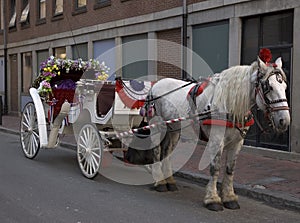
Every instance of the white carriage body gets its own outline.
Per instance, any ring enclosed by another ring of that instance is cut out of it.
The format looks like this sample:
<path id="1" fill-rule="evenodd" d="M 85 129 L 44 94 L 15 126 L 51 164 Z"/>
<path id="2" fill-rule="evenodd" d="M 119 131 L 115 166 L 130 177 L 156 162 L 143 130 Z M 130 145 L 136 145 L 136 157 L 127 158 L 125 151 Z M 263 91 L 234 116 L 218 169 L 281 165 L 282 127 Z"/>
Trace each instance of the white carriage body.
<path id="1" fill-rule="evenodd" d="M 100 132 L 104 129 L 110 128 L 110 132 L 106 132 L 106 135 L 113 135 L 115 131 L 127 131 L 132 128 L 138 126 L 142 119 L 142 118 L 139 114 L 139 108 L 131 108 L 124 104 L 124 103 L 115 89 L 113 93 L 114 95 L 112 105 L 109 109 L 106 114 L 100 116 L 97 112 L 98 103 L 101 103 L 101 98 L 106 96 L 100 94 L 101 87 L 110 85 L 114 90 L 115 88 L 116 82 L 101 81 L 88 79 L 81 79 L 77 83 L 74 99 L 72 103 L 70 101 L 70 109 L 66 119 L 61 123 L 61 127 L 59 130 L 58 134 L 73 132 L 69 130 L 72 128 L 72 124 L 76 124 L 80 115 L 83 111 L 87 111 L 90 117 L 90 122 L 96 125 Z M 47 128 L 47 119 L 51 129 L 51 123 L 53 123 L 55 118 L 51 112 L 52 107 L 49 103 L 41 99 L 37 89 L 31 87 L 30 93 L 36 108 L 40 135 L 40 147 L 47 147 L 48 143 Z M 151 82 L 146 82 L 147 88 L 148 90 L 151 86 Z M 129 85 L 129 81 L 123 81 L 123 83 Z"/>

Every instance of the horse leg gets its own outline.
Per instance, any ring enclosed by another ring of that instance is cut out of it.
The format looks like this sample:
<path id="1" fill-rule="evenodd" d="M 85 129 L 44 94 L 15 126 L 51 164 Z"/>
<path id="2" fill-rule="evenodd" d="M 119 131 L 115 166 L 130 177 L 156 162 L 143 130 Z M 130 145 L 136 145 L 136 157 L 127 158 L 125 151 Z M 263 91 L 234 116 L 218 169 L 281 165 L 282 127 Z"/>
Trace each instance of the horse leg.
<path id="1" fill-rule="evenodd" d="M 176 182 L 173 176 L 173 172 L 171 163 L 170 158 L 170 156 L 174 148 L 177 144 L 179 140 L 180 136 L 180 134 L 175 132 L 171 133 L 167 133 L 166 137 L 163 143 L 164 145 L 163 144 L 164 150 L 163 148 L 162 166 L 163 172 L 166 179 L 167 185 L 167 189 L 170 191 L 177 191 L 178 189 L 176 185 Z"/>
<path id="2" fill-rule="evenodd" d="M 214 211 L 222 211 L 223 209 L 221 199 L 218 194 L 217 189 L 217 182 L 220 170 L 221 164 L 221 159 L 223 148 L 221 145 L 220 149 L 216 155 L 213 159 L 210 164 L 210 175 L 211 175 L 208 183 L 206 187 L 206 194 L 204 200 L 204 204 L 207 209 Z"/>
<path id="3" fill-rule="evenodd" d="M 162 169 L 162 163 L 160 159 L 161 155 L 161 144 L 153 149 L 153 161 L 154 163 L 152 165 L 152 175 L 155 182 L 154 187 L 155 190 L 159 192 L 166 192 L 168 191 L 167 187 L 167 183 L 165 179 L 164 180 L 164 175 Z"/>
<path id="4" fill-rule="evenodd" d="M 243 140 L 240 141 L 242 142 L 237 143 L 237 144 L 230 148 L 228 148 L 226 159 L 226 169 L 222 183 L 221 190 L 221 195 L 223 204 L 225 208 L 232 209 L 239 209 L 240 207 L 238 203 L 238 197 L 234 192 L 233 184 L 234 170 L 236 164 L 236 160 L 241 148 L 242 144 L 243 144 Z"/>

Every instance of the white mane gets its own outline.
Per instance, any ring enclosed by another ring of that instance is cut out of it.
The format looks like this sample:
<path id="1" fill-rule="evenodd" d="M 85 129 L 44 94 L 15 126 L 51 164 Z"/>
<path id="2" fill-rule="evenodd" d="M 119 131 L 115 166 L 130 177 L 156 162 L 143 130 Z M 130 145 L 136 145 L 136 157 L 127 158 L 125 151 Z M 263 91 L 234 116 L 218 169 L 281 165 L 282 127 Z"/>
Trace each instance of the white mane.
<path id="1" fill-rule="evenodd" d="M 214 92 L 214 96 L 212 102 L 213 109 L 219 110 L 219 112 L 223 112 L 228 113 L 233 115 L 233 119 L 238 121 L 243 124 L 244 117 L 250 109 L 251 86 L 250 79 L 251 81 L 251 76 L 258 67 L 257 62 L 253 62 L 251 66 L 235 66 L 225 70 L 221 72 L 218 76 L 219 80 L 215 88 Z"/>

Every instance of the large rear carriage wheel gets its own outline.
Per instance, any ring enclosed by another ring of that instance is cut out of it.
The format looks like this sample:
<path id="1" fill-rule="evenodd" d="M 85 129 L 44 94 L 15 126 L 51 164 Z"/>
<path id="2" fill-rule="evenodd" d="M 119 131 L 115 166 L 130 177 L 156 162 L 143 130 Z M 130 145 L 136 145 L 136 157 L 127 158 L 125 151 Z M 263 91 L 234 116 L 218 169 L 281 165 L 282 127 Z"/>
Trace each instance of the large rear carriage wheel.
<path id="1" fill-rule="evenodd" d="M 92 124 L 85 124 L 81 129 L 78 136 L 77 145 L 77 157 L 80 168 L 84 176 L 90 179 L 94 178 L 98 173 L 99 169 L 101 165 L 102 157 L 103 144 L 97 128 Z"/>
<path id="2" fill-rule="evenodd" d="M 40 140 L 38 126 L 37 116 L 35 106 L 32 102 L 26 104 L 23 110 L 21 118 L 20 133 L 22 150 L 27 158 L 32 159 L 36 156 L 40 148 Z"/>

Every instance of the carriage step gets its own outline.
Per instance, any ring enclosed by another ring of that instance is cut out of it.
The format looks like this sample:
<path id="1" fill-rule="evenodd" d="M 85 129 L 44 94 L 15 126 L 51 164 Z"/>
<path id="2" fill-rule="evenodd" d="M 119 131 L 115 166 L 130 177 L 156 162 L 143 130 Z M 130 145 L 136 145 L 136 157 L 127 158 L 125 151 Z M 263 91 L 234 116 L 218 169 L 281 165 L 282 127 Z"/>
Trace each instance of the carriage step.
<path id="1" fill-rule="evenodd" d="M 129 150 L 126 148 L 104 148 L 104 150 L 102 151 L 107 152 L 112 152 L 116 151 L 123 152 Z"/>

